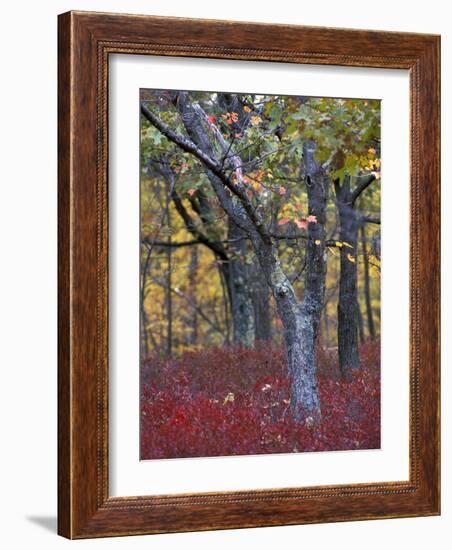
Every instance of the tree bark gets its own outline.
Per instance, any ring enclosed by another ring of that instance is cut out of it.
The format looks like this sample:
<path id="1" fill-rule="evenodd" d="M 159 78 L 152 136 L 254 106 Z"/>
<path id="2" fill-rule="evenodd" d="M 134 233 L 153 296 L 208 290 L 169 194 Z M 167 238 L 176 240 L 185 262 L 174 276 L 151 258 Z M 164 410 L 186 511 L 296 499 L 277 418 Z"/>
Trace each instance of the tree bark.
<path id="1" fill-rule="evenodd" d="M 357 274 L 357 248 L 359 227 L 362 222 L 355 208 L 355 203 L 359 196 L 376 177 L 372 174 L 358 179 L 355 189 L 351 190 L 351 176 L 345 176 L 342 186 L 337 180 L 335 183 L 336 201 L 339 214 L 340 228 L 340 239 L 343 245 L 340 249 L 340 275 L 338 309 L 338 346 L 340 371 L 343 377 L 348 378 L 353 370 L 360 368 L 360 362 L 358 344 L 359 324 L 358 313 Z"/>
<path id="2" fill-rule="evenodd" d="M 141 339 L 142 349 L 141 353 L 143 358 L 147 358 L 149 355 L 148 330 L 147 331 L 148 321 L 147 313 L 145 307 L 145 292 L 147 280 L 149 263 L 150 261 L 151 249 L 147 249 L 144 263 L 141 267 L 141 277 L 140 300 L 141 324 Z"/>
<path id="3" fill-rule="evenodd" d="M 317 359 L 317 342 L 319 331 L 321 315 L 325 297 L 326 265 L 325 231 L 326 215 L 326 203 L 329 184 L 329 180 L 318 162 L 314 158 L 316 147 L 315 142 L 306 140 L 303 145 L 303 153 L 304 167 L 308 200 L 308 215 L 316 217 L 316 223 L 308 223 L 308 236 L 306 254 L 306 262 L 303 297 L 301 302 L 300 311 L 301 316 L 300 331 L 301 360 L 300 365 L 301 371 L 308 372 L 311 385 L 311 391 L 318 395 L 316 375 Z M 298 396 L 298 389 L 293 399 L 300 400 L 303 395 Z"/>
<path id="4" fill-rule="evenodd" d="M 304 343 L 314 339 L 314 330 L 306 316 L 306 307 L 303 308 L 297 300 L 294 288 L 281 267 L 275 242 L 268 244 L 257 238 L 253 242 L 259 262 L 276 302 L 279 317 L 282 322 L 288 362 L 288 370 L 291 381 L 291 407 L 294 418 L 299 421 L 309 418 L 317 420 L 320 416 L 320 405 L 316 375 L 316 366 L 313 362 L 313 348 L 304 347 Z"/>
<path id="5" fill-rule="evenodd" d="M 198 266 L 198 251 L 197 247 L 193 247 L 191 254 L 189 272 L 189 291 L 190 297 L 194 302 L 196 293 L 195 292 L 196 284 L 198 273 L 197 274 Z M 191 345 L 197 345 L 198 341 L 198 314 L 195 310 L 192 315 L 188 324 L 190 329 L 189 337 L 188 340 Z"/>
<path id="6" fill-rule="evenodd" d="M 272 337 L 270 302 L 269 289 L 266 281 L 258 264 L 254 263 L 251 267 L 251 296 L 253 304 L 255 332 L 255 339 L 258 341 L 270 341 Z"/>
<path id="7" fill-rule="evenodd" d="M 373 314 L 371 301 L 370 284 L 369 259 L 368 254 L 367 241 L 365 229 L 364 224 L 361 228 L 361 239 L 364 262 L 364 290 L 366 309 L 369 336 L 373 341 L 375 338 L 375 327 L 373 318 Z"/>
<path id="8" fill-rule="evenodd" d="M 358 298 L 357 305 L 357 309 L 358 327 L 359 341 L 361 344 L 365 342 L 365 338 L 364 323 L 359 303 L 359 299 Z"/>
<path id="9" fill-rule="evenodd" d="M 344 243 L 340 250 L 340 275 L 338 309 L 338 347 L 340 371 L 343 377 L 348 377 L 351 371 L 360 368 L 358 342 L 357 263 L 356 265 L 357 251 L 358 223 L 355 210 L 352 206 L 352 196 L 350 178 L 346 176 L 342 185 L 336 184 L 336 194 L 340 225 L 340 241 Z"/>
<path id="10" fill-rule="evenodd" d="M 229 281 L 231 301 L 231 311 L 233 326 L 233 340 L 234 344 L 241 344 L 249 348 L 253 347 L 255 339 L 255 333 L 254 312 L 251 292 L 250 273 L 250 266 L 247 265 L 246 260 L 248 249 L 247 241 L 243 232 L 229 217 L 229 223 L 228 238 L 231 242 L 229 249 Z"/>
<path id="11" fill-rule="evenodd" d="M 172 328 L 173 318 L 173 314 L 172 295 L 171 291 L 172 285 L 172 249 L 169 245 L 166 250 L 167 260 L 166 287 L 166 296 L 165 300 L 167 319 L 167 331 L 166 354 L 170 358 L 172 354 L 173 332 Z M 166 181 L 167 187 L 167 196 L 168 198 L 166 206 L 166 215 L 167 225 L 170 230 L 171 228 L 170 203 L 171 191 L 172 187 L 171 182 Z M 171 231 L 169 230 L 167 240 L 168 244 L 171 245 Z"/>

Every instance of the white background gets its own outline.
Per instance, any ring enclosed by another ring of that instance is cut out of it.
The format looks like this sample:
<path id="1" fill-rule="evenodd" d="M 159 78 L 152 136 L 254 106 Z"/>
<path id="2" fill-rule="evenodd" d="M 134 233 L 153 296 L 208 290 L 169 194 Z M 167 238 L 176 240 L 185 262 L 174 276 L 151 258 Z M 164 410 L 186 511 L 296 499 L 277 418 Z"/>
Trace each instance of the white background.
<path id="1" fill-rule="evenodd" d="M 451 473 L 451 407 L 446 398 L 452 393 L 452 376 L 448 367 L 451 356 L 451 296 L 448 281 L 451 276 L 450 240 L 452 228 L 452 192 L 447 184 L 452 175 L 446 152 L 452 149 L 450 129 L 451 109 L 450 105 L 452 65 L 449 2 L 434 0 L 396 3 L 392 0 L 369 2 L 347 0 L 300 3 L 287 0 L 264 2 L 233 0 L 222 2 L 161 0 L 145 1 L 75 1 L 11 2 L 3 4 L 0 26 L 2 69 L 0 128 L 0 224 L 2 269 L 0 273 L 1 341 L 0 347 L 3 382 L 0 387 L 0 415 L 2 426 L 0 484 L 2 528 L 2 546 L 9 549 L 32 547 L 53 549 L 75 545 L 91 548 L 113 547 L 152 548 L 272 548 L 290 545 L 321 548 L 373 549 L 403 545 L 412 549 L 449 547 L 452 521 Z M 55 536 L 56 494 L 56 18 L 57 13 L 71 9 L 81 9 L 318 25 L 442 33 L 443 129 L 443 282 L 443 401 L 443 513 L 442 517 L 200 533 L 73 542 Z"/>
<path id="2" fill-rule="evenodd" d="M 110 422 L 110 492 L 113 496 L 223 491 L 404 480 L 408 480 L 408 394 L 409 382 L 408 357 L 409 207 L 409 80 L 407 71 L 313 66 L 223 60 L 185 59 L 129 55 L 114 55 L 109 64 L 110 75 L 109 198 L 111 211 L 110 256 L 110 409 L 114 414 Z M 145 87 L 172 89 L 230 90 L 232 81 L 236 91 L 294 94 L 371 98 L 381 99 L 382 153 L 382 305 L 382 435 L 381 450 L 263 455 L 258 456 L 139 461 L 139 391 L 139 315 L 139 160 L 137 141 L 140 121 L 137 108 L 138 90 Z M 395 188 L 399 200 L 393 200 Z"/>

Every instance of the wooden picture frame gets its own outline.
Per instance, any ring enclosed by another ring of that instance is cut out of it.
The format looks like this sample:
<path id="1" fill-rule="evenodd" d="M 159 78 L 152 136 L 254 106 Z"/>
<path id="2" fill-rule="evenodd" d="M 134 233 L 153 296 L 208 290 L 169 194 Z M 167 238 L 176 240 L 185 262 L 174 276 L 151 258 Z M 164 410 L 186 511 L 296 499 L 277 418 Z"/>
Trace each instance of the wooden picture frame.
<path id="1" fill-rule="evenodd" d="M 440 513 L 440 376 L 439 372 L 440 260 L 440 37 L 432 35 L 201 20 L 80 12 L 69 12 L 59 16 L 58 191 L 59 226 L 58 267 L 59 316 L 58 321 L 58 462 L 58 533 L 69 538 L 81 538 L 402 517 L 436 515 Z M 410 444 L 408 481 L 216 493 L 129 497 L 110 497 L 108 489 L 108 274 L 108 60 L 111 53 L 251 60 L 311 64 L 408 69 L 410 74 L 411 141 L 410 222 Z"/>

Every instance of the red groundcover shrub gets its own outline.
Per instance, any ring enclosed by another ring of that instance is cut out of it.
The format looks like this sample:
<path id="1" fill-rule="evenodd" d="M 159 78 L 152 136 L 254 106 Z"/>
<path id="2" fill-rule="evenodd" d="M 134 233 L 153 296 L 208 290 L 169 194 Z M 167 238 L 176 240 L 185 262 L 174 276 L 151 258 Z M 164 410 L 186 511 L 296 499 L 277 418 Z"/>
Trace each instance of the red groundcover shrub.
<path id="1" fill-rule="evenodd" d="M 255 349 L 235 348 L 220 348 L 186 353 L 181 357 L 168 360 L 151 357 L 143 364 L 141 386 L 141 459 L 216 456 L 360 449 L 380 448 L 380 392 L 379 343 L 368 343 L 361 348 L 361 369 L 345 382 L 337 373 L 337 356 L 335 352 L 319 351 L 319 385 L 322 413 L 321 425 L 313 425 L 309 422 L 295 423 L 290 410 L 289 393 L 290 384 L 284 350 L 260 343 Z"/>

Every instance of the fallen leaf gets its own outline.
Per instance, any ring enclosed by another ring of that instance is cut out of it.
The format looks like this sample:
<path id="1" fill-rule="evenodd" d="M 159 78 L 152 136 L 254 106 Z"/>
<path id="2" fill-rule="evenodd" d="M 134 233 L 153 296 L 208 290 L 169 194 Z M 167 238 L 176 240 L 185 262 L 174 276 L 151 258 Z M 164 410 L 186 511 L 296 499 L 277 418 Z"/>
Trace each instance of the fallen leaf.
<path id="1" fill-rule="evenodd" d="M 234 393 L 230 392 L 226 395 L 226 396 L 223 402 L 223 406 L 224 405 L 229 402 L 234 402 L 235 398 Z"/>

